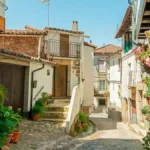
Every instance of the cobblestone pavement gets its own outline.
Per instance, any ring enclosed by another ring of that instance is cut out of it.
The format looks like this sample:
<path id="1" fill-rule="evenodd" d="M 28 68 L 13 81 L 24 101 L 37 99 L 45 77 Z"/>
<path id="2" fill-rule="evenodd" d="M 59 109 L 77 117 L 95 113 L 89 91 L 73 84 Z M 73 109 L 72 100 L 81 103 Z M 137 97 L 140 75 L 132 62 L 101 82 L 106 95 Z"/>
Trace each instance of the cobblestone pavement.
<path id="1" fill-rule="evenodd" d="M 25 120 L 22 124 L 21 129 L 21 133 L 19 141 L 17 144 L 11 144 L 10 146 L 10 150 L 142 150 L 141 142 L 140 141 L 141 139 L 142 138 L 133 133 L 122 123 L 116 126 L 117 129 L 102 130 L 98 129 L 97 131 L 93 133 L 93 129 L 92 125 L 89 132 L 76 137 L 72 137 L 66 134 L 65 129 L 64 127 L 61 127 L 61 124 L 57 124 L 49 122 L 45 122 L 41 121 L 36 122 Z M 92 118 L 93 122 L 99 127 L 101 127 L 100 122 L 102 122 L 102 120 L 98 118 Z"/>
<path id="2" fill-rule="evenodd" d="M 16 144 L 10 144 L 10 150 L 64 150 L 71 149 L 76 146 L 76 145 L 82 143 L 79 141 L 79 137 L 81 138 L 91 133 L 93 133 L 93 127 L 91 126 L 89 132 L 86 132 L 81 135 L 77 137 L 72 137 L 66 134 L 64 126 L 63 128 L 62 125 L 63 124 L 56 124 L 51 122 L 45 121 L 39 121 L 35 122 L 35 121 L 24 120 L 22 124 L 21 125 L 21 133 L 19 138 L 19 142 Z"/>

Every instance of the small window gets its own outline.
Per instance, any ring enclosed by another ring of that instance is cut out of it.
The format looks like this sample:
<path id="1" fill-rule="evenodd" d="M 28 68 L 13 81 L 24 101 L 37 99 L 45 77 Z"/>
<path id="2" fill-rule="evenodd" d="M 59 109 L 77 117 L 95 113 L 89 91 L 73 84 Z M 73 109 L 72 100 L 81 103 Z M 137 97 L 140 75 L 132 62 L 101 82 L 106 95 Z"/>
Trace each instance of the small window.
<path id="1" fill-rule="evenodd" d="M 100 83 L 100 91 L 105 91 L 106 87 L 106 85 L 105 80 L 101 80 L 99 81 Z"/>

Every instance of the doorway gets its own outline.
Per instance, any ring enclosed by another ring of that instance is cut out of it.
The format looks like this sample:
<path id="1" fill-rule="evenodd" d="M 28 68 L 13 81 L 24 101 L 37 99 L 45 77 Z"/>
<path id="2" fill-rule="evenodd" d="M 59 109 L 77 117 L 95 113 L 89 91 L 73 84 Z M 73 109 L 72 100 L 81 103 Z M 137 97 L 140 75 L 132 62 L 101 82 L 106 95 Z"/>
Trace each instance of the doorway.
<path id="1" fill-rule="evenodd" d="M 25 67 L 17 65 L 8 64 L 2 63 L 0 63 L 0 84 L 1 84 L 8 90 L 7 99 L 9 99 L 5 101 L 5 106 L 12 106 L 13 109 L 16 110 L 19 108 L 21 108 L 23 111 L 24 99 L 24 85 L 25 71 Z"/>
<path id="2" fill-rule="evenodd" d="M 62 65 L 58 66 L 56 66 L 54 70 L 54 89 L 55 97 L 66 97 L 67 95 L 67 80 L 68 72 L 67 74 L 68 70 L 68 66 Z"/>

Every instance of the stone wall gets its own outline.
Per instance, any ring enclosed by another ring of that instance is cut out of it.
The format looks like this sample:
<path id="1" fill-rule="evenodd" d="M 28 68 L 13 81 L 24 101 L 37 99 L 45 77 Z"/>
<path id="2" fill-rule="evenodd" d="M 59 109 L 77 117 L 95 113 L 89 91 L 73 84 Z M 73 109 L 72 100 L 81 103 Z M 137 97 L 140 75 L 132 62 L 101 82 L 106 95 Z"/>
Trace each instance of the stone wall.
<path id="1" fill-rule="evenodd" d="M 0 36 L 0 48 L 4 48 L 15 51 L 20 53 L 24 53 L 29 55 L 31 56 L 38 57 L 38 49 L 39 37 L 35 37 L 19 36 Z"/>

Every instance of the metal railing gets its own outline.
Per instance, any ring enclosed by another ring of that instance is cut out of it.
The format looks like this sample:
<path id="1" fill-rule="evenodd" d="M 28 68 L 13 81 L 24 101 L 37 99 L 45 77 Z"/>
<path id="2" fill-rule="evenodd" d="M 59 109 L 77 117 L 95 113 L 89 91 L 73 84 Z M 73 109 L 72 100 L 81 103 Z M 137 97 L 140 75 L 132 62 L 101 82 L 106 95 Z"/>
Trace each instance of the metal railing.
<path id="1" fill-rule="evenodd" d="M 75 58 L 79 58 L 80 57 L 80 53 L 81 45 L 78 43 L 69 42 L 65 41 L 49 40 L 45 42 L 46 44 L 46 48 L 47 54 L 48 56 L 63 57 Z"/>

